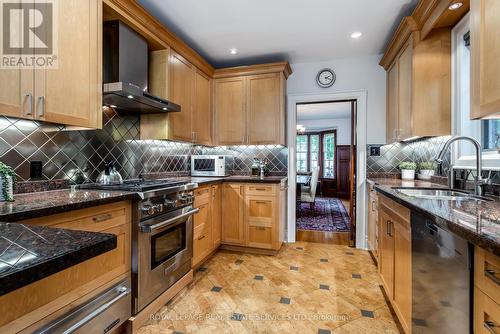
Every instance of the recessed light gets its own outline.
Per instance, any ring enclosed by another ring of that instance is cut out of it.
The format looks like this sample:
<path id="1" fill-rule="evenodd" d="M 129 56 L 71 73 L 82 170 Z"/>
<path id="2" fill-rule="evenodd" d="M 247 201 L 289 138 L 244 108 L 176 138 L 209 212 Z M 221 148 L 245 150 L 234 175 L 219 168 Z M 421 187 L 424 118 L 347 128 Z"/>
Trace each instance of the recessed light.
<path id="1" fill-rule="evenodd" d="M 167 108 L 165 107 L 163 107 L 162 110 L 167 111 Z"/>
<path id="2" fill-rule="evenodd" d="M 448 7 L 449 9 L 450 10 L 455 10 L 463 6 L 463 3 L 461 2 L 457 2 L 452 4 Z"/>
<path id="3" fill-rule="evenodd" d="M 117 106 L 115 105 L 109 105 L 110 108 L 117 108 Z"/>
<path id="4" fill-rule="evenodd" d="M 238 53 L 238 50 L 235 48 L 231 48 L 230 50 L 230 54 L 235 55 L 239 54 Z"/>
<path id="5" fill-rule="evenodd" d="M 133 99 L 133 95 L 129 95 L 127 96 L 129 99 Z"/>
<path id="6" fill-rule="evenodd" d="M 354 32 L 351 34 L 351 38 L 356 39 L 360 38 L 363 34 L 360 32 Z"/>

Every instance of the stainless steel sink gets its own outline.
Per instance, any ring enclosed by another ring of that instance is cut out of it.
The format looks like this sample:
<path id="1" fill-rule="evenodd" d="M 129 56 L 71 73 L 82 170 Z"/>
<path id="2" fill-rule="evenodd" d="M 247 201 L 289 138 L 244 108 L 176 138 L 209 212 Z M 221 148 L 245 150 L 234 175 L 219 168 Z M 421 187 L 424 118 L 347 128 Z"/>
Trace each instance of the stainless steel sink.
<path id="1" fill-rule="evenodd" d="M 397 192 L 407 196 L 428 199 L 434 199 L 449 200 L 454 201 L 463 200 L 490 201 L 490 199 L 469 194 L 469 193 L 462 191 L 447 189 L 418 188 L 393 187 Z"/>

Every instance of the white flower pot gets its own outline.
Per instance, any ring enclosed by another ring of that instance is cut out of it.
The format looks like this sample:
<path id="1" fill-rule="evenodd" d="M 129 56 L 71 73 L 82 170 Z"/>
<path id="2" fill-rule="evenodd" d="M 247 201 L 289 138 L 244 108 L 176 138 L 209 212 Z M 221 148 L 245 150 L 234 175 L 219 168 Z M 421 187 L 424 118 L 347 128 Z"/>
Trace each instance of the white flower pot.
<path id="1" fill-rule="evenodd" d="M 420 170 L 419 175 L 418 173 L 418 178 L 424 180 L 430 180 L 431 178 L 435 173 L 435 171 L 433 170 Z"/>
<path id="2" fill-rule="evenodd" d="M 13 201 L 13 178 L 9 175 L 3 175 L 5 176 L 0 176 L 0 201 Z"/>
<path id="3" fill-rule="evenodd" d="M 402 169 L 401 172 L 401 179 L 406 180 L 414 180 L 415 176 L 415 170 L 410 170 Z"/>

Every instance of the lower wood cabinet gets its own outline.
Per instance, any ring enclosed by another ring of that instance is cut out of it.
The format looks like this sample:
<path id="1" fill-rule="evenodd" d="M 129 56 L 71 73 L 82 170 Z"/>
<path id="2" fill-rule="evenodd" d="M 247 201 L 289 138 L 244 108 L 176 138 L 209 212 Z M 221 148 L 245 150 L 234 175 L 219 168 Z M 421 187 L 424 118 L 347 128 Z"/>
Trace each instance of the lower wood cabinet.
<path id="1" fill-rule="evenodd" d="M 275 251 L 280 249 L 282 244 L 284 235 L 283 231 L 284 219 L 283 207 L 282 203 L 284 199 L 281 192 L 279 184 L 252 184 L 229 183 L 224 184 L 223 199 L 224 203 L 222 212 L 223 212 L 222 244 L 226 245 L 241 246 L 253 249 L 271 250 Z"/>
<path id="2" fill-rule="evenodd" d="M 379 201 L 379 223 L 381 228 L 379 232 L 380 245 L 379 264 L 379 271 L 385 291 L 403 328 L 405 333 L 411 333 L 412 300 L 411 267 L 412 263 L 411 254 L 411 240 L 410 211 L 406 208 L 384 196 L 380 196 Z"/>
<path id="3" fill-rule="evenodd" d="M 220 192 L 221 185 L 208 185 L 196 189 L 194 193 L 195 197 L 194 206 L 200 210 L 194 217 L 193 246 L 193 253 L 192 266 L 196 267 L 200 264 L 219 247 L 221 240 L 221 190 Z"/>
<path id="4" fill-rule="evenodd" d="M 111 233 L 117 235 L 117 245 L 115 249 L 95 257 L 4 295 L 0 297 L 0 333 L 6 333 L 18 332 L 45 318 L 49 317 L 57 311 L 77 302 L 80 298 L 92 294 L 97 290 L 109 285 L 113 281 L 122 279 L 130 275 L 131 267 L 131 202 L 125 201 L 105 205 L 22 221 L 23 224 L 55 227 L 59 228 L 97 232 Z"/>
<path id="5" fill-rule="evenodd" d="M 222 244 L 237 245 L 243 246 L 245 244 L 245 240 L 244 203 L 244 183 L 223 183 L 223 194 L 222 223 Z"/>
<path id="6" fill-rule="evenodd" d="M 489 334 L 498 332 L 500 325 L 500 258 L 476 246 L 475 252 L 474 267 L 474 334 L 488 333 Z"/>
<path id="7" fill-rule="evenodd" d="M 370 188 L 368 202 L 368 248 L 372 253 L 378 262 L 379 235 L 379 231 L 378 206 L 378 200 L 376 192 L 371 185 Z"/>

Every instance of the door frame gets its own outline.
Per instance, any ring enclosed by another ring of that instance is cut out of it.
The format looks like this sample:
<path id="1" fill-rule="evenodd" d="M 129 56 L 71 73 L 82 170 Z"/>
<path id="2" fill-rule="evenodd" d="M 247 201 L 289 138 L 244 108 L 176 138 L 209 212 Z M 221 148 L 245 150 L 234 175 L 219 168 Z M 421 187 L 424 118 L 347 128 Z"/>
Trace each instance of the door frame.
<path id="1" fill-rule="evenodd" d="M 289 152 L 288 159 L 288 179 L 289 181 L 287 207 L 287 242 L 292 243 L 296 241 L 296 189 L 293 180 L 296 180 L 296 156 L 295 152 L 296 146 L 297 104 L 321 102 L 329 102 L 351 100 L 355 100 L 357 104 L 356 124 L 357 122 L 356 137 L 356 237 L 356 248 L 367 249 L 367 231 L 366 226 L 367 218 L 366 203 L 365 199 L 366 195 L 366 171 L 367 119 L 367 90 L 354 90 L 350 91 L 346 91 L 322 93 L 287 94 L 287 140 Z"/>

